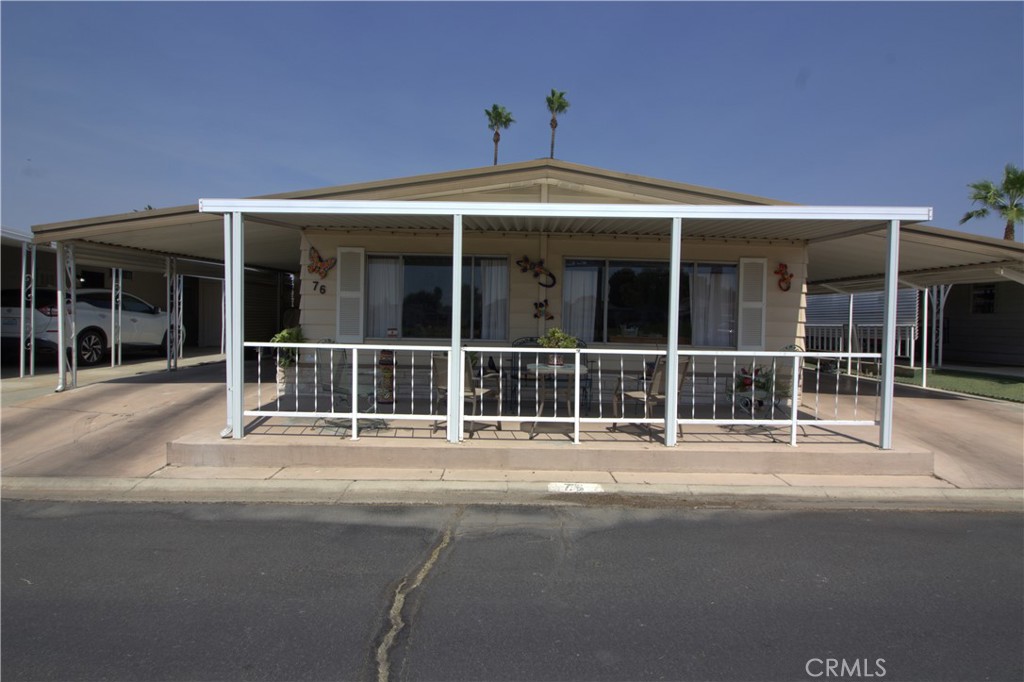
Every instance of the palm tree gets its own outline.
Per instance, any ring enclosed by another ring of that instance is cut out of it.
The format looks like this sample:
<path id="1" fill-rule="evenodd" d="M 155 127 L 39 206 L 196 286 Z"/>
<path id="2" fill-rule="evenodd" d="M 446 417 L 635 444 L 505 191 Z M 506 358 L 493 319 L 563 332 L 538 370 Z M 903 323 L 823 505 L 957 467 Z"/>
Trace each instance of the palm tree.
<path id="1" fill-rule="evenodd" d="M 550 158 L 554 159 L 555 134 L 557 126 L 557 115 L 563 113 L 569 108 L 570 104 L 565 98 L 565 92 L 563 92 L 552 89 L 550 95 L 546 97 L 547 108 L 551 114 L 551 119 L 550 123 L 551 131 L 551 135 Z"/>
<path id="2" fill-rule="evenodd" d="M 961 225 L 973 218 L 987 217 L 990 211 L 995 211 L 1005 222 L 1004 239 L 1015 241 L 1015 224 L 1024 223 L 1024 171 L 1008 163 L 1004 170 L 1004 178 L 999 186 L 987 180 L 969 184 L 971 191 L 970 197 L 973 203 L 982 204 L 980 208 L 967 212 L 959 222 Z"/>
<path id="3" fill-rule="evenodd" d="M 494 131 L 493 139 L 494 145 L 494 165 L 498 164 L 498 146 L 500 139 L 500 134 L 499 130 L 509 128 L 510 125 L 515 122 L 510 113 L 502 105 L 494 104 L 491 109 L 485 109 L 485 113 L 488 119 L 488 128 Z"/>

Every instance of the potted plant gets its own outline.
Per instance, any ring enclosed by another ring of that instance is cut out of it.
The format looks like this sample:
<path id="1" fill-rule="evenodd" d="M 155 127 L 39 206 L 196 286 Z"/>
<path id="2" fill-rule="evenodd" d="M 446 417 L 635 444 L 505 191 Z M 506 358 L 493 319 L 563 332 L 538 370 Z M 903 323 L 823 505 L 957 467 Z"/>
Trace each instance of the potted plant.
<path id="1" fill-rule="evenodd" d="M 538 344 L 543 347 L 548 348 L 559 348 L 570 349 L 578 347 L 578 339 L 557 327 L 552 327 L 546 331 L 544 335 L 538 338 Z M 564 364 L 564 355 L 559 353 L 550 354 L 549 364 L 554 365 L 560 365 Z"/>
<path id="2" fill-rule="evenodd" d="M 772 368 L 755 365 L 748 367 L 742 367 L 733 387 L 733 394 L 739 402 L 741 409 L 752 412 L 765 406 L 768 400 L 773 397 L 773 391 L 775 387 L 775 378 Z"/>
<path id="3" fill-rule="evenodd" d="M 276 354 L 276 361 L 277 371 L 276 376 L 278 395 L 282 396 L 287 394 L 291 391 L 297 390 L 296 366 L 299 356 L 299 349 L 286 347 L 278 350 Z M 271 343 L 289 344 L 304 343 L 306 340 L 299 325 L 283 329 L 271 337 Z"/>

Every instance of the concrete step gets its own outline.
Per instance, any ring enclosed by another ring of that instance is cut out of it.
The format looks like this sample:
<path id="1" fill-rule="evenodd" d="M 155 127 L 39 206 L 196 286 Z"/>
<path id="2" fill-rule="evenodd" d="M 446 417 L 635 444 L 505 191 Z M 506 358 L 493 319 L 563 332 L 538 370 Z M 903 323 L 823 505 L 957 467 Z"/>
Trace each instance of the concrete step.
<path id="1" fill-rule="evenodd" d="M 429 469 L 556 470 L 647 472 L 856 475 L 902 475 L 931 476 L 934 472 L 933 452 L 911 448 L 884 451 L 866 444 L 807 444 L 795 448 L 787 444 L 769 442 L 684 444 L 670 448 L 645 441 L 573 444 L 567 441 L 500 440 L 478 436 L 455 445 L 443 441 L 443 430 L 431 438 L 362 438 L 357 440 L 336 436 L 249 435 L 239 440 L 215 438 L 207 432 L 191 434 L 167 444 L 167 463 L 178 466 L 258 466 L 379 467 Z"/>

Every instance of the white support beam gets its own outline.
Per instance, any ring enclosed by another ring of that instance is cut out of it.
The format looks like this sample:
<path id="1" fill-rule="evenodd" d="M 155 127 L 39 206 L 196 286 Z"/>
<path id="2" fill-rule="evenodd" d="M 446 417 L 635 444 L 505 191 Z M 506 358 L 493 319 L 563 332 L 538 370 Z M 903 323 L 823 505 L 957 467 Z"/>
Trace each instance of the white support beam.
<path id="1" fill-rule="evenodd" d="M 232 342 L 231 305 L 233 274 L 234 268 L 232 262 L 232 218 L 231 214 L 224 214 L 223 219 L 224 241 L 224 275 L 222 291 L 222 346 L 221 351 L 226 357 L 226 388 L 225 392 L 226 404 L 226 427 L 221 432 L 221 437 L 230 437 L 233 433 L 232 410 L 233 402 L 232 398 L 235 388 L 233 377 L 233 359 L 234 347 Z"/>
<path id="2" fill-rule="evenodd" d="M 433 215 L 446 216 L 456 214 L 467 216 L 614 218 L 692 218 L 755 220 L 795 220 L 926 221 L 932 219 L 932 209 L 928 207 L 801 206 L 756 206 L 660 204 L 656 205 L 493 202 L 381 201 L 369 200 L 237 199 L 209 198 L 199 200 L 199 211 L 203 213 L 310 214 L 333 215 Z"/>
<path id="3" fill-rule="evenodd" d="M 231 247 L 232 277 L 231 323 L 232 327 L 232 376 L 234 384 L 234 390 L 232 394 L 232 438 L 241 439 L 244 434 L 244 362 L 244 225 L 242 213 L 233 213 L 231 221 L 232 241 Z"/>
<path id="4" fill-rule="evenodd" d="M 166 316 L 164 333 L 166 341 L 165 347 L 166 371 L 176 370 L 175 344 L 173 338 L 175 314 L 175 305 L 177 298 L 176 286 L 177 282 L 176 259 L 172 257 L 167 257 L 165 263 Z"/>
<path id="5" fill-rule="evenodd" d="M 929 306 L 930 290 L 925 287 L 922 291 L 923 314 L 922 327 L 922 387 L 927 388 L 928 371 L 929 363 Z"/>
<path id="6" fill-rule="evenodd" d="M 23 241 L 22 246 L 20 302 L 19 337 L 19 376 L 24 377 L 26 373 L 26 354 L 29 361 L 29 375 L 34 376 L 35 371 L 35 309 L 36 245 Z"/>
<path id="7" fill-rule="evenodd" d="M 935 318 L 933 323 L 935 331 L 933 342 L 933 368 L 940 368 L 943 366 L 944 350 L 944 335 L 943 328 L 944 312 L 948 297 L 954 285 L 950 284 L 939 285 L 934 288 L 935 292 L 935 300 L 933 301 Z"/>
<path id="8" fill-rule="evenodd" d="M 667 353 L 665 369 L 665 426 L 664 439 L 666 448 L 677 445 L 678 413 L 679 360 L 678 346 L 679 308 L 681 265 L 682 222 L 680 218 L 672 218 L 670 278 L 667 343 Z"/>
<path id="9" fill-rule="evenodd" d="M 893 403 L 895 368 L 895 347 L 898 292 L 900 220 L 892 220 L 887 233 L 887 259 L 885 271 L 885 307 L 882 343 L 880 434 L 880 447 L 885 450 L 892 450 L 893 422 Z"/>
<path id="10" fill-rule="evenodd" d="M 123 291 L 123 269 L 115 267 L 111 269 L 111 301 L 110 338 L 110 360 L 112 368 L 118 366 L 122 363 L 122 327 L 123 317 L 122 313 Z"/>
<path id="11" fill-rule="evenodd" d="M 847 373 L 852 375 L 852 363 L 853 343 L 855 335 L 854 330 L 854 293 L 848 294 L 848 314 L 847 337 L 845 341 L 848 356 L 847 359 Z M 859 348 L 856 350 L 859 352 Z"/>
<path id="12" fill-rule="evenodd" d="M 462 439 L 463 429 L 463 357 L 461 350 L 461 326 L 463 235 L 462 215 L 457 214 L 452 216 L 453 222 L 452 266 L 452 296 L 451 345 L 448 366 L 448 402 L 447 439 L 450 443 L 457 443 Z"/>
<path id="13" fill-rule="evenodd" d="M 60 392 L 77 386 L 77 343 L 75 323 L 75 311 L 76 289 L 74 247 L 72 243 L 56 242 L 57 268 L 58 338 L 58 358 L 59 378 L 56 391 Z M 68 351 L 70 347 L 70 358 Z"/>

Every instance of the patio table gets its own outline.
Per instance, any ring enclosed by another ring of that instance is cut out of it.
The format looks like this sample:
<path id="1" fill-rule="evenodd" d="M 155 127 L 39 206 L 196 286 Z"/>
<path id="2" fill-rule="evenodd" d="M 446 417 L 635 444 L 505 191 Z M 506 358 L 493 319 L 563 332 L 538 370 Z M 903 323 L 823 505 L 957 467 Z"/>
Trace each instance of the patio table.
<path id="1" fill-rule="evenodd" d="M 554 365 L 543 363 L 528 363 L 526 376 L 539 379 L 542 385 L 537 410 L 536 417 L 541 417 L 545 408 L 548 394 L 555 385 L 555 381 L 563 378 L 567 390 L 563 393 L 567 412 L 571 414 L 573 410 L 572 403 L 575 393 L 575 377 L 577 373 L 576 363 L 568 363 L 560 365 Z M 538 421 L 534 421 L 529 438 L 533 439 L 537 432 Z M 588 373 L 588 368 L 584 365 L 580 365 L 579 370 L 580 377 Z M 557 393 L 552 398 L 557 414 Z"/>

